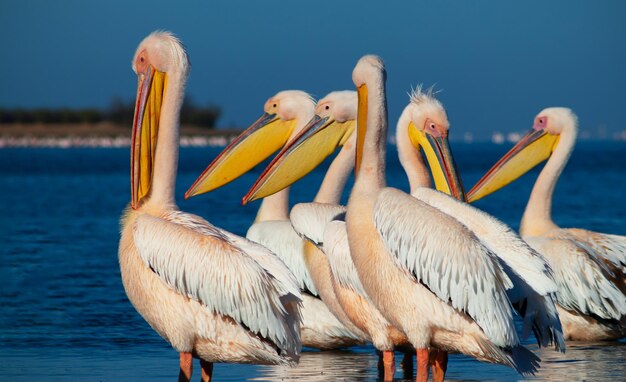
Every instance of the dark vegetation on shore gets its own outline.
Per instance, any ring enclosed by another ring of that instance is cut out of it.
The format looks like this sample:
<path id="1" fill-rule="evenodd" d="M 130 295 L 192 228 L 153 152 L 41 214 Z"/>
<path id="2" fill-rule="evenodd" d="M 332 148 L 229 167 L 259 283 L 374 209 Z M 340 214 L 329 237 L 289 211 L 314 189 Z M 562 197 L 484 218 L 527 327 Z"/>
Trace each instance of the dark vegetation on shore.
<path id="1" fill-rule="evenodd" d="M 0 107 L 0 125 L 79 125 L 104 123 L 123 126 L 129 126 L 133 123 L 134 101 L 127 102 L 115 97 L 108 109 L 103 110 L 94 108 L 77 109 L 65 108 L 52 109 L 46 108 L 29 109 L 19 108 L 11 109 Z M 211 129 L 215 126 L 220 114 L 220 108 L 214 105 L 200 106 L 194 103 L 190 98 L 186 96 L 181 111 L 181 124 Z"/>

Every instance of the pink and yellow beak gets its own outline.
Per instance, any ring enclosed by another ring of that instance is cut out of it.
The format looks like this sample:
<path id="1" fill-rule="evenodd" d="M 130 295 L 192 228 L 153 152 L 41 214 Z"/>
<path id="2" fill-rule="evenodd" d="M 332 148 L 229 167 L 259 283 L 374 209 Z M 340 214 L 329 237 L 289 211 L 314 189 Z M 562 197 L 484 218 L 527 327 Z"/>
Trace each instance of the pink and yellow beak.
<path id="1" fill-rule="evenodd" d="M 408 133 L 411 143 L 417 148 L 421 148 L 424 152 L 432 174 L 436 189 L 441 192 L 445 193 L 461 201 L 465 201 L 465 194 L 462 182 L 458 174 L 458 170 L 450 149 L 449 144 L 447 131 L 443 132 L 439 136 L 435 136 L 420 130 L 411 122 L 408 129 Z"/>
<path id="2" fill-rule="evenodd" d="M 284 147 L 272 161 L 242 200 L 243 204 L 271 195 L 289 186 L 309 173 L 321 163 L 339 147 L 345 143 L 354 131 L 356 121 L 350 120 L 343 122 L 338 122 L 331 117 L 322 118 L 316 115 L 288 145 Z"/>
<path id="3" fill-rule="evenodd" d="M 287 142 L 295 127 L 297 120 L 283 120 L 275 114 L 264 113 L 259 119 L 241 134 L 217 156 L 192 185 L 185 194 L 185 199 L 214 190 L 234 180 L 250 170 L 280 148 Z"/>
<path id="4" fill-rule="evenodd" d="M 131 150 L 131 207 L 136 210 L 145 198 L 149 195 L 152 181 L 154 162 L 162 101 L 167 87 L 167 73 L 157 71 L 153 66 L 149 65 L 144 73 L 139 73 L 139 79 L 133 126 Z"/>
<path id="5" fill-rule="evenodd" d="M 529 132 L 488 171 L 485 174 L 473 187 L 468 194 L 468 202 L 474 202 L 504 187 L 520 177 L 534 167 L 549 158 L 557 145 L 559 140 L 559 136 L 549 134 L 544 129 L 538 130 L 534 129 Z"/>

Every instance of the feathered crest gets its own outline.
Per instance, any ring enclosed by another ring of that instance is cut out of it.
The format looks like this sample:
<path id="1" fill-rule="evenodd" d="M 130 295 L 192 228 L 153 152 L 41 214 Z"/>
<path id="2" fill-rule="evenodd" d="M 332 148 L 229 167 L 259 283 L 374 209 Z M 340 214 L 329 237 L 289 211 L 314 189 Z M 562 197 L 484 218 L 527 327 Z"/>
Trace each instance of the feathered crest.
<path id="1" fill-rule="evenodd" d="M 411 102 L 419 105 L 428 102 L 434 101 L 438 102 L 435 97 L 441 90 L 434 90 L 435 85 L 433 85 L 424 90 L 423 84 L 419 84 L 414 88 L 412 88 L 411 92 L 408 94 L 410 98 Z"/>

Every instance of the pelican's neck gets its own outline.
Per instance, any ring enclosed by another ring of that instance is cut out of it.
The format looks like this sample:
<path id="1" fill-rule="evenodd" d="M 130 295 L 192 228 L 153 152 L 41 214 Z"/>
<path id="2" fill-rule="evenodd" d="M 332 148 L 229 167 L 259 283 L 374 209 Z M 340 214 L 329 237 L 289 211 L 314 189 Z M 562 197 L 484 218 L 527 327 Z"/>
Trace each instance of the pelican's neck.
<path id="1" fill-rule="evenodd" d="M 278 192 L 264 198 L 263 198 L 255 219 L 255 223 L 273 220 L 289 220 L 289 192 L 290 186 Z"/>
<path id="2" fill-rule="evenodd" d="M 552 198 L 554 190 L 559 177 L 568 161 L 574 147 L 577 133 L 575 127 L 570 129 L 563 129 L 558 142 L 557 146 L 540 173 L 534 185 L 520 225 L 520 234 L 523 236 L 538 236 L 552 229 L 559 228 L 552 220 L 551 215 Z"/>
<path id="3" fill-rule="evenodd" d="M 147 203 L 160 209 L 176 209 L 175 194 L 175 185 L 177 172 L 179 143 L 179 132 L 180 124 L 179 120 L 180 112 L 184 96 L 184 79 L 182 74 L 176 73 L 168 74 L 168 84 L 164 95 L 160 117 L 156 148 L 155 153 L 153 176 L 151 188 L 151 194 Z"/>
<path id="4" fill-rule="evenodd" d="M 345 186 L 350 173 L 354 165 L 354 147 L 355 143 L 351 138 L 342 148 L 332 162 L 323 180 L 319 190 L 313 202 L 333 204 L 339 204 Z"/>
<path id="5" fill-rule="evenodd" d="M 369 195 L 373 195 L 379 190 L 385 187 L 386 142 L 388 126 L 387 119 L 387 108 L 384 77 L 383 79 L 383 73 L 377 72 L 375 76 L 371 76 L 366 82 L 368 92 L 366 125 L 361 162 L 355 181 L 354 189 Z M 359 130 L 357 125 L 357 135 Z"/>
<path id="6" fill-rule="evenodd" d="M 419 188 L 425 187 L 430 189 L 431 185 L 430 176 L 422 154 L 419 149 L 414 147 L 410 140 L 408 133 L 408 128 L 411 121 L 410 111 L 407 106 L 401 115 L 397 125 L 396 133 L 397 149 L 400 162 L 407 175 L 409 181 L 411 195 Z"/>

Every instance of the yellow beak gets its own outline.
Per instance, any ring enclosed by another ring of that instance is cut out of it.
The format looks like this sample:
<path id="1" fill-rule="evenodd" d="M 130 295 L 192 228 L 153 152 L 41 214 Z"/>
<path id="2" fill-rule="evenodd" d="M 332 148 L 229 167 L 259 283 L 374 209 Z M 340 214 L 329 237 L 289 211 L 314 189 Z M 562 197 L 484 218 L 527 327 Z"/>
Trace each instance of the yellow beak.
<path id="1" fill-rule="evenodd" d="M 236 179 L 264 160 L 284 145 L 291 135 L 297 120 L 284 121 L 275 114 L 265 113 L 251 126 L 241 134 L 217 156 L 192 185 L 185 194 L 185 199 L 216 189 Z"/>
<path id="2" fill-rule="evenodd" d="M 309 173 L 321 163 L 339 147 L 343 145 L 354 131 L 356 121 L 352 120 L 339 123 L 331 117 L 322 118 L 315 115 L 303 129 L 272 161 L 242 200 L 242 204 L 268 196 L 289 186 Z"/>
<path id="3" fill-rule="evenodd" d="M 558 143 L 559 135 L 551 135 L 542 130 L 533 130 L 528 133 L 488 171 L 485 174 L 474 186 L 468 193 L 468 202 L 474 202 L 496 191 L 512 182 L 549 157 Z"/>
<path id="4" fill-rule="evenodd" d="M 435 137 L 420 130 L 411 122 L 408 129 L 409 138 L 414 147 L 423 149 L 427 159 L 434 181 L 436 189 L 465 202 L 465 192 L 453 157 L 450 149 L 447 134 L 439 137 Z"/>
<path id="5" fill-rule="evenodd" d="M 163 72 L 159 72 L 153 66 L 148 66 L 146 73 L 140 73 L 137 93 L 132 135 L 131 154 L 131 207 L 136 210 L 142 201 L 150 192 L 159 125 L 162 100 L 167 87 L 167 75 Z"/>
<path id="6" fill-rule="evenodd" d="M 368 100 L 368 90 L 367 85 L 363 84 L 357 88 L 358 101 L 357 120 L 357 141 L 355 161 L 354 171 L 356 176 L 360 168 L 362 160 L 365 137 L 367 126 Z"/>

